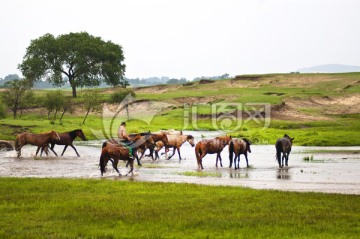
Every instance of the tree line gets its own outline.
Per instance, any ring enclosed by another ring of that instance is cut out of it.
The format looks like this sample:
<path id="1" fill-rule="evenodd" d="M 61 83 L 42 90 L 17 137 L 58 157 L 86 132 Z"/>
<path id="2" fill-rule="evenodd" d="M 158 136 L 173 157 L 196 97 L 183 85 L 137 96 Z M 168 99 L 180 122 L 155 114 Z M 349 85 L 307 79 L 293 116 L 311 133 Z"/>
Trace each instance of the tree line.
<path id="1" fill-rule="evenodd" d="M 36 95 L 34 91 L 31 87 L 31 82 L 25 79 L 19 79 L 15 80 L 9 81 L 4 85 L 8 88 L 1 94 L 0 101 L 0 118 L 5 118 L 7 114 L 7 111 L 11 111 L 13 119 L 21 119 L 24 110 L 34 108 L 45 108 L 47 113 L 47 120 L 57 120 L 61 123 L 65 113 L 73 114 L 76 108 L 81 108 L 85 111 L 82 123 L 84 124 L 90 112 L 100 112 L 102 104 L 105 100 L 101 99 L 100 95 L 93 90 L 91 91 L 84 90 L 77 101 L 73 97 L 65 95 L 64 91 L 58 90 L 53 90 L 47 91 L 45 95 Z M 121 103 L 124 98 L 130 93 L 135 98 L 135 94 L 132 90 L 119 88 L 121 89 L 110 95 L 110 98 L 105 102 L 112 103 Z"/>

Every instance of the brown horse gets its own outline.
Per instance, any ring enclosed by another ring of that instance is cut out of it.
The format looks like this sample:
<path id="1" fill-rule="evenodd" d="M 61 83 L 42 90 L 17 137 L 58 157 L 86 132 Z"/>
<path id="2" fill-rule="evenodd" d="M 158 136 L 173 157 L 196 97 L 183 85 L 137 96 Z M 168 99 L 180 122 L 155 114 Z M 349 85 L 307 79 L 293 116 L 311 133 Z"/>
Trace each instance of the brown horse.
<path id="1" fill-rule="evenodd" d="M 60 138 L 58 134 L 54 131 L 50 131 L 50 132 L 39 134 L 37 134 L 25 132 L 17 135 L 15 141 L 15 149 L 17 152 L 17 157 L 21 157 L 21 149 L 24 145 L 29 144 L 33 145 L 38 146 L 38 148 L 36 152 L 36 157 L 41 147 L 47 147 L 48 144 L 53 140 L 60 140 Z"/>
<path id="2" fill-rule="evenodd" d="M 166 134 L 167 133 L 161 132 L 163 133 L 155 133 L 151 134 L 151 136 L 154 142 L 154 144 L 149 146 L 150 153 L 146 156 L 150 156 L 152 159 L 152 160 L 156 160 L 158 157 L 159 159 L 158 152 L 159 151 L 155 151 L 155 159 L 154 158 L 154 156 L 153 156 L 155 148 L 158 142 L 163 146 L 167 147 L 168 145 L 168 138 Z"/>
<path id="3" fill-rule="evenodd" d="M 121 174 L 117 167 L 119 160 L 127 161 L 130 166 L 130 171 L 125 175 L 127 175 L 133 172 L 134 164 L 134 158 L 130 157 L 129 148 L 120 144 L 113 144 L 107 141 L 108 142 L 104 142 L 102 146 L 102 150 L 100 158 L 100 163 L 99 161 L 101 175 L 103 176 L 103 173 L 105 173 L 105 168 L 109 160 L 110 162 L 111 160 L 113 168 L 118 172 L 119 176 L 121 176 Z"/>
<path id="4" fill-rule="evenodd" d="M 231 140 L 231 136 L 223 136 L 221 137 L 217 137 L 214 139 L 205 139 L 200 141 L 196 144 L 195 151 L 196 156 L 197 160 L 198 168 L 200 170 L 204 169 L 202 164 L 202 160 L 205 155 L 208 154 L 217 154 L 216 163 L 216 167 L 218 167 L 218 160 L 220 160 L 220 166 L 223 167 L 222 164 L 221 153 L 223 149 L 226 145 L 228 145 Z"/>
<path id="5" fill-rule="evenodd" d="M 241 139 L 232 139 L 229 145 L 229 156 L 230 164 L 229 168 L 233 167 L 232 166 L 233 158 L 233 154 L 235 154 L 234 163 L 235 170 L 236 169 L 241 167 L 239 165 L 240 161 L 240 155 L 243 154 L 244 154 L 246 161 L 247 167 L 249 167 L 247 154 L 248 152 L 251 153 L 251 149 L 250 148 L 251 142 L 245 138 Z M 238 159 L 238 163 L 236 167 L 236 159 Z"/>
<path id="6" fill-rule="evenodd" d="M 137 154 L 138 152 L 140 153 L 140 157 L 137 156 L 139 155 L 136 155 L 139 163 L 140 161 L 144 155 L 147 148 L 148 149 L 153 148 L 155 144 L 154 142 L 154 138 L 153 138 L 152 134 L 147 134 L 149 135 L 145 135 L 141 136 L 141 137 L 139 142 L 143 142 L 137 146 Z M 131 139 L 133 138 L 129 135 Z"/>
<path id="7" fill-rule="evenodd" d="M 57 153 L 54 150 L 55 144 L 58 145 L 65 145 L 65 146 L 61 155 L 62 157 L 68 146 L 72 147 L 75 151 L 78 157 L 80 157 L 80 156 L 73 144 L 74 139 L 77 137 L 78 137 L 85 141 L 86 139 L 86 138 L 82 130 L 81 129 L 77 129 L 69 132 L 59 133 L 60 140 L 51 140 L 50 142 L 51 146 L 50 149 L 57 157 Z M 42 149 L 41 151 L 41 155 L 42 153 L 44 149 Z M 46 148 L 45 151 L 46 153 Z"/>
<path id="8" fill-rule="evenodd" d="M 278 161 L 279 166 L 281 169 L 284 165 L 284 158 L 285 160 L 285 165 L 288 166 L 288 162 L 289 156 L 294 138 L 292 138 L 286 134 L 285 133 L 284 137 L 277 140 L 275 145 L 276 149 L 276 157 Z M 282 152 L 282 156 L 281 158 L 281 154 Z"/>
<path id="9" fill-rule="evenodd" d="M 167 146 L 161 144 L 157 144 L 157 149 L 155 150 L 155 154 L 158 159 L 159 155 L 158 157 L 158 151 L 164 146 L 165 146 L 165 152 L 168 152 L 170 148 L 173 148 L 173 154 L 166 159 L 168 160 L 175 155 L 175 150 L 179 151 L 178 152 L 179 159 L 180 161 L 182 160 L 180 152 L 180 147 L 187 141 L 193 148 L 195 144 L 194 141 L 194 137 L 191 135 L 182 135 L 170 134 L 172 135 L 167 135 L 168 140 L 168 144 Z"/>
<path id="10" fill-rule="evenodd" d="M 142 136 L 142 134 L 131 134 L 133 135 L 129 135 L 129 139 L 130 137 L 131 141 L 124 140 L 122 141 L 117 138 L 114 138 L 110 139 L 107 141 L 106 142 L 117 145 L 121 145 L 128 148 L 129 152 L 129 153 L 132 157 L 137 159 L 137 162 L 139 166 L 143 166 L 142 165 L 140 162 L 138 155 L 137 156 L 138 147 L 142 147 L 140 146 L 146 143 L 145 142 L 149 139 L 149 136 Z"/>

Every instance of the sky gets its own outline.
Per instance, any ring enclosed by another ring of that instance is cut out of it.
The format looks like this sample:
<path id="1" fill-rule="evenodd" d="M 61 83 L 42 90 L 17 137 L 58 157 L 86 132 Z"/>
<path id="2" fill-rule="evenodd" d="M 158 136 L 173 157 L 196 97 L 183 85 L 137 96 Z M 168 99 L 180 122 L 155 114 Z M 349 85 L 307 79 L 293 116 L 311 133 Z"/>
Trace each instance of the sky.
<path id="1" fill-rule="evenodd" d="M 268 73 L 286 73 L 302 68 L 316 65 L 331 64 L 360 65 L 360 0 L 50 0 L 0 0 L 0 79 L 11 74 L 21 74 L 17 67 L 21 62 L 31 41 L 47 33 L 57 36 L 74 32 L 87 32 L 92 35 L 123 46 L 126 69 L 125 76 L 129 78 L 142 78 L 167 76 L 171 78 L 184 78 L 191 80 L 196 77 L 208 76 Z"/>

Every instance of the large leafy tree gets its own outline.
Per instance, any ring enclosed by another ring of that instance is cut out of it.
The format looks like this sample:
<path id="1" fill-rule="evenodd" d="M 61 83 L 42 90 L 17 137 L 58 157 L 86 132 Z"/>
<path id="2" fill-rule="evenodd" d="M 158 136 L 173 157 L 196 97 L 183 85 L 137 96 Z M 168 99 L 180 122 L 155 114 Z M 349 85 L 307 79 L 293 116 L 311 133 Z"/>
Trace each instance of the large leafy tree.
<path id="1" fill-rule="evenodd" d="M 101 38 L 93 36 L 85 32 L 67 34 L 56 37 L 50 34 L 46 34 L 32 41 L 26 51 L 23 62 L 18 66 L 24 76 L 34 82 L 44 78 L 56 85 L 62 85 L 68 80 L 72 88 L 73 97 L 76 97 L 76 87 L 97 86 L 102 82 L 115 86 L 119 85 L 124 87 L 129 84 L 124 78 L 125 66 L 123 63 L 124 59 L 122 47 L 109 41 L 105 42 Z"/>

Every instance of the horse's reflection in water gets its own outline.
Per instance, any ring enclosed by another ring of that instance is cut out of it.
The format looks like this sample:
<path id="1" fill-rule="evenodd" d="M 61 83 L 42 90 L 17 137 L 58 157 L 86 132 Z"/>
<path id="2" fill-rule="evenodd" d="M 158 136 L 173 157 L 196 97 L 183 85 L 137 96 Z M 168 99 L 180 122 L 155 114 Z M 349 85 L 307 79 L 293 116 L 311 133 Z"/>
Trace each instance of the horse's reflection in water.
<path id="1" fill-rule="evenodd" d="M 230 177 L 231 178 L 249 178 L 249 176 L 248 172 L 234 171 L 231 170 L 230 175 L 229 173 Z"/>
<path id="2" fill-rule="evenodd" d="M 284 180 L 290 180 L 291 178 L 291 174 L 289 172 L 289 168 L 285 167 L 287 168 L 278 168 L 276 174 L 277 179 Z"/>

